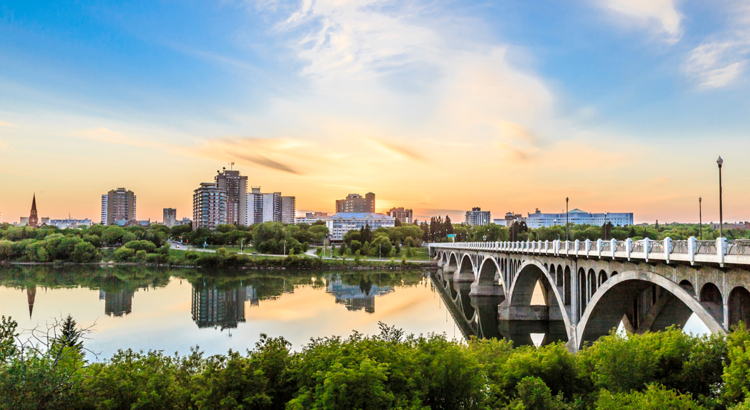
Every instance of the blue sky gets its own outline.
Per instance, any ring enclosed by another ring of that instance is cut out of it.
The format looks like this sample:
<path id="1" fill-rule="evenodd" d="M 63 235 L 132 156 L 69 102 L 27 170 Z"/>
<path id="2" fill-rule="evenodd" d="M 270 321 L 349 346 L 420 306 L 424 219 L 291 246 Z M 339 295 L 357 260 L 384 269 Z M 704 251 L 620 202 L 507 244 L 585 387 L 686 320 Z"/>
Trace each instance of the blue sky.
<path id="1" fill-rule="evenodd" d="M 162 207 L 175 207 L 189 217 L 192 190 L 231 161 L 265 190 L 298 196 L 298 209 L 330 211 L 334 200 L 352 192 L 377 192 L 380 211 L 393 206 L 413 207 L 422 218 L 440 212 L 456 216 L 475 205 L 491 210 L 496 217 L 508 212 L 558 211 L 568 195 L 578 208 L 594 211 L 634 211 L 637 221 L 695 220 L 696 199 L 701 195 L 708 216 L 716 212 L 715 159 L 720 153 L 726 160 L 725 214 L 729 220 L 746 218 L 750 166 L 745 157 L 750 147 L 747 61 L 750 55 L 750 4 L 742 1 L 603 0 L 571 1 L 318 1 L 127 1 L 10 1 L 0 6 L 0 210 L 4 222 L 28 213 L 31 193 L 37 192 L 42 215 L 96 217 L 99 194 L 123 185 L 139 194 L 139 217 L 159 220 Z"/>

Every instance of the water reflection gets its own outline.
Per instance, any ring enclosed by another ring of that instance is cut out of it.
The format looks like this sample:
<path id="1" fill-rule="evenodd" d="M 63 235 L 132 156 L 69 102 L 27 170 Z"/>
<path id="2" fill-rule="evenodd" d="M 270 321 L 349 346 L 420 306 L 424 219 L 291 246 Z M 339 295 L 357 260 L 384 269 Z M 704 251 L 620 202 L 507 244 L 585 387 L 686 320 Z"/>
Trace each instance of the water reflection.
<path id="1" fill-rule="evenodd" d="M 511 321 L 498 319 L 498 306 L 505 298 L 501 296 L 486 296 L 476 297 L 470 295 L 471 283 L 454 283 L 452 275 L 439 271 L 430 275 L 433 285 L 440 295 L 465 339 L 472 337 L 485 338 L 506 339 L 512 341 L 516 346 L 525 345 L 533 345 L 538 346 L 559 341 L 567 341 L 564 323 L 560 321 Z"/>
<path id="2" fill-rule="evenodd" d="M 209 353 L 223 353 L 229 348 L 240 350 L 250 347 L 260 333 L 286 337 L 297 347 L 307 342 L 311 337 L 346 336 L 355 330 L 365 334 L 378 333 L 377 322 L 382 321 L 416 334 L 437 333 L 453 334 L 454 322 L 447 322 L 442 304 L 435 304 L 436 293 L 430 289 L 430 281 L 424 272 L 380 272 L 206 271 L 186 269 L 158 269 L 142 267 L 64 267 L 0 265 L 0 314 L 13 317 L 22 329 L 30 329 L 70 313 L 82 325 L 95 327 L 90 346 L 107 357 L 118 348 L 151 349 L 186 352 L 192 346 L 199 345 Z"/>
<path id="3" fill-rule="evenodd" d="M 354 311 L 363 309 L 368 313 L 375 313 L 375 297 L 385 295 L 393 291 L 393 288 L 389 286 L 378 286 L 362 277 L 357 285 L 348 283 L 339 275 L 328 275 L 326 292 L 334 295 L 336 303 L 345 305 L 347 310 Z"/>
<path id="4" fill-rule="evenodd" d="M 420 272 L 355 272 L 229 271 L 225 272 L 135 267 L 91 267 L 55 268 L 47 266 L 23 267 L 0 267 L 0 313 L 13 315 L 18 321 L 20 304 L 28 305 L 29 321 L 18 322 L 21 328 L 30 328 L 50 318 L 71 312 L 82 325 L 97 323 L 96 341 L 106 353 L 121 347 L 150 348 L 184 351 L 197 343 L 215 353 L 225 352 L 224 348 L 243 349 L 249 347 L 261 332 L 286 337 L 301 345 L 312 337 L 346 335 L 355 330 L 365 333 L 376 333 L 378 320 L 401 327 L 408 333 L 441 333 L 456 335 L 456 329 L 465 340 L 471 337 L 510 339 L 515 345 L 542 344 L 565 339 L 564 327 L 558 322 L 499 322 L 497 307 L 503 297 L 471 297 L 469 283 L 453 284 L 451 275 Z M 9 289 L 21 290 L 24 294 L 23 301 L 6 296 Z M 244 340 L 215 339 L 220 335 L 239 337 Z"/>

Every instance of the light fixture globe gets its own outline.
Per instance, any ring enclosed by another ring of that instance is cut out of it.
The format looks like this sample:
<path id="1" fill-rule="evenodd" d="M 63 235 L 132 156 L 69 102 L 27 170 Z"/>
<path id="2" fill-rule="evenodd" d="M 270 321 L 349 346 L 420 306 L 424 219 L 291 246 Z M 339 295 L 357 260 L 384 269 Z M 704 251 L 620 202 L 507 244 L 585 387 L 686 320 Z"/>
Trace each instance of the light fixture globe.
<path id="1" fill-rule="evenodd" d="M 717 158 L 717 163 L 720 168 L 723 164 L 723 159 L 719 156 L 718 160 Z"/>

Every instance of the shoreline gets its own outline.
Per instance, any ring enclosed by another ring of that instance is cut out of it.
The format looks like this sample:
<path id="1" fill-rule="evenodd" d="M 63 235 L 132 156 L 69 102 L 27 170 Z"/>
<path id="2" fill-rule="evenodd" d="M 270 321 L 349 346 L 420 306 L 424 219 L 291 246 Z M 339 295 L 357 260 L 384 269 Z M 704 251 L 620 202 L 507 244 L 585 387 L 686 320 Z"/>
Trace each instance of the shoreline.
<path id="1" fill-rule="evenodd" d="M 65 267 L 79 266 L 112 267 L 124 266 L 143 267 L 166 268 L 193 269 L 219 269 L 242 270 L 319 270 L 327 269 L 330 270 L 407 270 L 420 269 L 437 270 L 437 264 L 425 261 L 401 263 L 392 263 L 388 260 L 381 263 L 368 261 L 366 265 L 322 263 L 324 265 L 317 267 L 297 267 L 275 266 L 250 266 L 228 267 L 204 267 L 196 265 L 177 265 L 148 263 L 126 262 L 107 262 L 87 263 L 65 262 L 33 262 L 11 261 L 1 261 L 0 266 L 42 266 Z"/>

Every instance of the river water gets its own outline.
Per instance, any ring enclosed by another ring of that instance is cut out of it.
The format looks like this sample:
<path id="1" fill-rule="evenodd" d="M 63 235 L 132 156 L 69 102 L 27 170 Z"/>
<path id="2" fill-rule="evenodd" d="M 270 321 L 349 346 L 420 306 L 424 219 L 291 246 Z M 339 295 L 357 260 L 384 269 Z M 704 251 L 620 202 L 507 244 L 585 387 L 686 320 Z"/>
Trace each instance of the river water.
<path id="1" fill-rule="evenodd" d="M 166 353 L 188 353 L 191 347 L 198 346 L 208 354 L 226 353 L 228 349 L 243 351 L 252 347 L 262 333 L 272 336 L 284 336 L 298 350 L 313 337 L 348 336 L 354 331 L 370 335 L 379 333 L 378 321 L 414 334 L 445 333 L 449 338 L 464 339 L 429 277 L 429 272 L 374 271 L 296 272 L 281 270 L 249 271 L 206 271 L 190 269 L 160 269 L 145 267 L 85 267 L 65 268 L 13 266 L 0 268 L 0 315 L 10 316 L 17 321 L 20 329 L 44 328 L 58 318 L 71 314 L 79 325 L 93 329 L 85 345 L 102 358 L 110 357 L 117 349 L 162 350 Z"/>
<path id="2" fill-rule="evenodd" d="M 562 322 L 497 322 L 497 305 L 501 301 L 491 297 L 471 297 L 469 283 L 452 283 L 452 275 L 422 271 L 328 271 L 163 269 L 148 267 L 100 267 L 0 266 L 0 315 L 12 317 L 27 334 L 32 329 L 43 329 L 70 313 L 81 327 L 92 329 L 84 345 L 102 359 L 108 358 L 119 349 L 162 350 L 166 353 L 187 354 L 195 345 L 208 354 L 226 353 L 230 349 L 243 352 L 253 347 L 262 332 L 272 337 L 284 336 L 298 351 L 312 338 L 336 336 L 347 337 L 356 331 L 367 335 L 379 334 L 379 321 L 412 334 L 444 334 L 450 339 L 463 340 L 472 336 L 510 339 L 517 345 L 532 344 L 537 345 L 568 340 Z M 708 334 L 708 329 L 694 314 L 685 325 L 685 330 L 697 334 Z"/>

